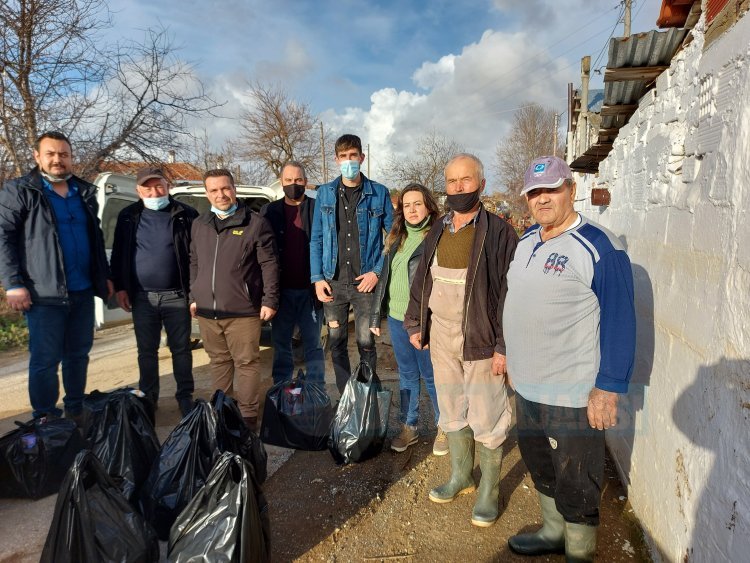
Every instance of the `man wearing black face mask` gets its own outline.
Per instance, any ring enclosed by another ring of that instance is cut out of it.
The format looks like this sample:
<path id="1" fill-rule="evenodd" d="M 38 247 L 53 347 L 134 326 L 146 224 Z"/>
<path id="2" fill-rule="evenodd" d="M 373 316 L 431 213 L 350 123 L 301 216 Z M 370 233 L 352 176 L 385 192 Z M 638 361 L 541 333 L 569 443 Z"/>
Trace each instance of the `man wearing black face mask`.
<path id="1" fill-rule="evenodd" d="M 275 235 L 280 256 L 281 272 L 280 276 L 281 296 L 279 308 L 272 324 L 272 336 L 274 348 L 272 375 L 275 384 L 292 378 L 294 365 L 292 349 L 292 336 L 295 325 L 299 327 L 303 345 L 307 380 L 324 383 L 324 355 L 320 339 L 322 319 L 322 306 L 315 296 L 314 287 L 310 281 L 310 263 L 309 254 L 310 236 L 315 200 L 305 195 L 307 180 L 303 165 L 291 160 L 282 168 L 280 179 L 285 195 L 283 199 L 267 204 L 262 208 L 261 213 L 271 224 Z"/>
<path id="2" fill-rule="evenodd" d="M 436 221 L 424 241 L 424 252 L 414 277 L 404 324 L 413 345 L 419 349 L 430 348 L 440 415 L 439 425 L 447 434 L 451 459 L 451 477 L 448 482 L 431 490 L 428 497 L 436 503 L 452 502 L 457 495 L 474 491 L 476 486 L 472 476 L 475 440 L 479 454 L 481 480 L 471 519 L 472 524 L 482 527 L 491 526 L 497 519 L 502 446 L 511 424 L 511 412 L 505 388 L 506 365 L 502 321 L 503 304 L 507 289 L 506 274 L 518 241 L 515 231 L 499 217 L 486 211 L 479 198 L 485 186 L 482 162 L 474 155 L 458 154 L 445 167 L 447 202 L 451 211 L 440 220 Z"/>

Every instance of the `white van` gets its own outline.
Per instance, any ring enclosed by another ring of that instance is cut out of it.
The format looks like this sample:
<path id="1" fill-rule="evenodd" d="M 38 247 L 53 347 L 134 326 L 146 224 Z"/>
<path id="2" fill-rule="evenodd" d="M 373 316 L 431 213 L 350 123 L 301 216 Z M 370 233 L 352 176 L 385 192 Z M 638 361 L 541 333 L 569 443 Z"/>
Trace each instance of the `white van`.
<path id="1" fill-rule="evenodd" d="M 104 236 L 108 260 L 111 254 L 117 218 L 121 210 L 138 200 L 135 177 L 103 172 L 96 178 L 95 183 L 99 189 L 97 194 L 101 224 Z M 191 206 L 201 213 L 209 210 L 210 205 L 206 197 L 203 182 L 176 182 L 169 193 L 177 200 Z M 237 185 L 237 196 L 243 200 L 256 212 L 267 203 L 283 197 L 283 192 L 280 188 L 243 185 Z M 98 299 L 95 302 L 95 320 L 97 329 L 116 324 L 130 321 L 131 315 L 118 307 L 114 296 L 107 304 Z"/>

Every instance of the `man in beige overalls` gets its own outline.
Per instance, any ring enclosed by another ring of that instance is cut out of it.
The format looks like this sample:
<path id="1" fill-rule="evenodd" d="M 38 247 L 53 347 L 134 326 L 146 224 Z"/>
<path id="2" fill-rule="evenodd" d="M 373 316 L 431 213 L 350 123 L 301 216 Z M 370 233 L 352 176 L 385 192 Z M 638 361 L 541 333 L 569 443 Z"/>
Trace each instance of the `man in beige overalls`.
<path id="1" fill-rule="evenodd" d="M 506 274 L 518 241 L 515 231 L 499 217 L 486 211 L 478 198 L 486 185 L 481 161 L 472 154 L 458 154 L 445 167 L 447 203 L 451 211 L 435 223 L 425 239 L 425 251 L 415 274 L 404 324 L 413 345 L 419 349 L 430 347 L 440 414 L 439 425 L 447 433 L 451 458 L 451 477 L 448 482 L 431 490 L 428 497 L 437 504 L 451 502 L 457 495 L 473 492 L 476 488 L 472 475 L 475 440 L 479 454 L 481 480 L 471 519 L 472 524 L 484 527 L 492 525 L 497 519 L 502 446 L 512 421 L 505 386 L 506 365 L 502 321 L 503 304 L 507 289 Z"/>

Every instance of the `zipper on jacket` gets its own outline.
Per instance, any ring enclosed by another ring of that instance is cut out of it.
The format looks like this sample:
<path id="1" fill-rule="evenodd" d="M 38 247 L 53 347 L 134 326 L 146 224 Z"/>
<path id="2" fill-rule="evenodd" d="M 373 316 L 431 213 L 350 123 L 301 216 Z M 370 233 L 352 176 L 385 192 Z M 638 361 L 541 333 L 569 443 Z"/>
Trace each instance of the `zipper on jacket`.
<path id="1" fill-rule="evenodd" d="M 247 247 L 245 247 L 241 256 L 239 263 L 237 267 L 237 270 L 240 270 L 242 266 L 244 259 L 247 254 Z"/>
<path id="2" fill-rule="evenodd" d="M 216 238 L 215 252 L 214 256 L 212 272 L 212 294 L 213 302 L 214 320 L 217 320 L 216 309 L 217 305 L 216 300 L 215 290 L 216 268 L 217 258 L 218 254 L 219 240 L 219 233 L 217 233 Z"/>

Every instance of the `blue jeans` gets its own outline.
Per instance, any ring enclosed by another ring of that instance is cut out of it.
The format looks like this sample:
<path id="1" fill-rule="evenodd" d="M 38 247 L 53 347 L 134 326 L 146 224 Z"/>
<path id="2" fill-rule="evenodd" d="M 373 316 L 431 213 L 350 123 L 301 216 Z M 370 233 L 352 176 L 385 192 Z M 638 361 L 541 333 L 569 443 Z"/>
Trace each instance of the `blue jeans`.
<path id="1" fill-rule="evenodd" d="M 398 366 L 400 394 L 400 422 L 416 427 L 418 420 L 420 392 L 420 376 L 424 381 L 426 389 L 433 405 L 434 415 L 436 426 L 439 418 L 439 412 L 432 365 L 429 349 L 425 350 L 418 350 L 410 343 L 408 334 L 403 326 L 403 322 L 388 315 L 388 324 L 394 353 Z"/>
<path id="2" fill-rule="evenodd" d="M 93 344 L 94 328 L 94 295 L 92 289 L 74 292 L 69 292 L 69 298 L 65 303 L 52 305 L 42 304 L 35 304 L 25 313 L 29 331 L 29 394 L 34 418 L 46 415 L 62 416 L 62 411 L 55 406 L 59 396 L 58 368 L 62 363 L 62 376 L 65 393 L 63 400 L 66 411 L 74 415 L 81 413 L 86 383 L 89 353 Z"/>
<path id="3" fill-rule="evenodd" d="M 306 370 L 306 380 L 315 382 L 324 383 L 324 354 L 321 343 L 322 310 L 315 310 L 311 289 L 282 289 L 279 308 L 272 320 L 272 336 L 274 351 L 272 374 L 274 384 L 291 379 L 294 375 L 294 363 L 292 347 L 292 338 L 295 325 L 299 327 L 302 340 Z"/>
<path id="4" fill-rule="evenodd" d="M 161 338 L 161 330 L 163 325 L 167 336 L 167 342 L 172 358 L 173 373 L 176 383 L 176 399 L 190 399 L 194 390 L 194 382 L 192 372 L 193 360 L 190 346 L 191 320 L 188 303 L 183 291 L 135 292 L 132 304 L 132 315 L 138 353 L 139 376 L 139 389 L 152 400 L 159 400 L 159 367 L 158 350 Z"/>
<path id="5" fill-rule="evenodd" d="M 369 322 L 374 296 L 374 292 L 364 293 L 358 292 L 356 286 L 332 280 L 328 281 L 332 290 L 333 302 L 323 303 L 326 320 L 328 324 L 328 340 L 338 391 L 342 393 L 352 373 L 348 352 L 348 335 L 349 329 L 348 318 L 350 305 L 354 312 L 355 330 L 356 340 L 361 362 L 367 362 L 375 374 L 377 371 L 377 357 L 374 336 L 369 329 Z"/>

